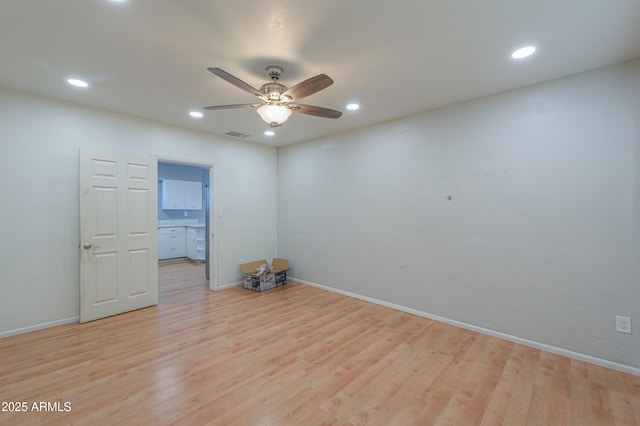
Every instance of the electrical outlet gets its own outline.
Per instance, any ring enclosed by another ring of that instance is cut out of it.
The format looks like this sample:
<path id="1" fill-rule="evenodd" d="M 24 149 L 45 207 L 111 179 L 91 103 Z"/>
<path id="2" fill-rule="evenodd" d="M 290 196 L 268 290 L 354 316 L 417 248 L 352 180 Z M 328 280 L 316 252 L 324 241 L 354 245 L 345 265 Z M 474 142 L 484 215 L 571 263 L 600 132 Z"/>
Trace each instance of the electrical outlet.
<path id="1" fill-rule="evenodd" d="M 620 316 L 616 316 L 616 332 L 631 334 L 631 319 L 630 317 Z"/>

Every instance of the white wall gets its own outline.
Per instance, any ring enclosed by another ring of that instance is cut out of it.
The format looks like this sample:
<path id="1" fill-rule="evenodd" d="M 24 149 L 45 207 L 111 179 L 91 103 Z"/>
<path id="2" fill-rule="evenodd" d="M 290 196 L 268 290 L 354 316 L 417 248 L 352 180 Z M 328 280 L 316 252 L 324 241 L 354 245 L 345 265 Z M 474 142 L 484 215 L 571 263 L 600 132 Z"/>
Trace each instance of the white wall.
<path id="1" fill-rule="evenodd" d="M 635 368 L 640 364 L 640 60 L 543 84 L 495 95 L 349 133 L 280 149 L 278 154 L 279 256 L 292 260 L 293 277 L 515 337 Z M 615 314 L 633 317 L 635 330 L 631 336 L 614 332 Z"/>
<path id="2" fill-rule="evenodd" d="M 79 313 L 79 283 L 78 152 L 80 147 L 148 155 L 154 153 L 216 164 L 218 176 L 218 208 L 223 210 L 225 216 L 218 221 L 219 280 L 220 286 L 240 281 L 239 259 L 271 258 L 276 255 L 276 219 L 277 154 L 275 148 L 218 137 L 207 134 L 0 88 L 0 179 L 2 183 L 0 215 L 0 335 L 39 325 L 73 320 Z"/>

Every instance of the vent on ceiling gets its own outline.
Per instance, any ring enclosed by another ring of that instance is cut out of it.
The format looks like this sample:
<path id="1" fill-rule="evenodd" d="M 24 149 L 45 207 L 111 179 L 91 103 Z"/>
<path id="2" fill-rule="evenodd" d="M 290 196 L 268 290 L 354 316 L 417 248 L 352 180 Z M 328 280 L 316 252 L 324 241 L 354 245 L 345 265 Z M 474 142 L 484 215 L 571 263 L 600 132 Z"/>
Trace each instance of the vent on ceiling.
<path id="1" fill-rule="evenodd" d="M 251 135 L 238 132 L 232 131 L 230 131 L 224 134 L 226 135 L 239 138 L 244 138 L 251 137 L 249 136 Z"/>

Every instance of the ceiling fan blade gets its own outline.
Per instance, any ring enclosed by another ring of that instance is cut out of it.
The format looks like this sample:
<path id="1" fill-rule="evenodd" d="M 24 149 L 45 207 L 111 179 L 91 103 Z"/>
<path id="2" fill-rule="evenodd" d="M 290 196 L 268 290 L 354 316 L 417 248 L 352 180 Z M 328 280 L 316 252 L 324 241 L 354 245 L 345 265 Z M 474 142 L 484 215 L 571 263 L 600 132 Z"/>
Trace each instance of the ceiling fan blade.
<path id="1" fill-rule="evenodd" d="M 208 110 L 216 110 L 231 109 L 247 107 L 255 107 L 261 104 L 229 104 L 231 105 L 227 105 L 211 106 L 203 107 L 203 109 Z"/>
<path id="2" fill-rule="evenodd" d="M 253 87 L 243 81 L 223 70 L 219 68 L 209 67 L 207 70 L 235 86 L 251 94 L 259 97 L 263 97 L 263 94 Z"/>
<path id="3" fill-rule="evenodd" d="M 315 93 L 333 84 L 333 80 L 325 74 L 321 74 L 310 78 L 288 89 L 281 96 L 281 100 L 285 96 L 294 101 L 305 97 Z"/>
<path id="4" fill-rule="evenodd" d="M 316 116 L 326 118 L 331 118 L 335 119 L 339 118 L 342 114 L 342 112 L 326 108 L 301 104 L 288 104 L 289 107 L 295 111 L 304 114 Z"/>

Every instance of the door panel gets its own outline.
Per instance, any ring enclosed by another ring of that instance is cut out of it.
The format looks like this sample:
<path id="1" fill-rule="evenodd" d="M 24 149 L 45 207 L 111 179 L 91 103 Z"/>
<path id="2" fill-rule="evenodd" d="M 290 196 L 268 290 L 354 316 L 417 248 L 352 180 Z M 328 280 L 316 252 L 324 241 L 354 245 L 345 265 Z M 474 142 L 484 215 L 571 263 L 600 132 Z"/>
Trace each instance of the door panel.
<path id="1" fill-rule="evenodd" d="M 149 211 L 150 209 L 149 190 L 132 189 L 128 189 L 128 206 L 127 217 L 129 236 L 148 236 L 150 233 L 151 224 L 149 222 Z M 157 225 L 155 227 L 157 230 Z"/>
<path id="2" fill-rule="evenodd" d="M 93 193 L 88 195 L 92 210 L 95 210 L 90 214 L 96 218 L 86 217 L 87 221 L 95 220 L 95 232 L 95 236 L 104 238 L 117 236 L 117 188 L 113 187 L 93 187 Z"/>
<path id="3" fill-rule="evenodd" d="M 112 252 L 110 253 L 103 253 L 95 255 L 94 263 L 95 269 L 93 278 L 95 285 L 88 290 L 93 290 L 91 299 L 97 304 L 115 303 L 118 299 L 117 260 L 117 253 Z"/>
<path id="4" fill-rule="evenodd" d="M 143 249 L 139 250 L 130 250 L 129 253 L 130 273 L 130 278 L 131 284 L 129 297 L 136 297 L 146 295 L 151 292 L 150 283 L 149 270 L 148 266 L 150 259 L 150 251 L 147 249 Z M 157 261 L 152 262 L 157 264 Z"/>
<path id="5" fill-rule="evenodd" d="M 157 304 L 157 214 L 153 207 L 157 205 L 157 163 L 150 158 L 132 158 L 128 155 L 81 150 L 79 167 L 81 258 L 81 323 Z"/>

